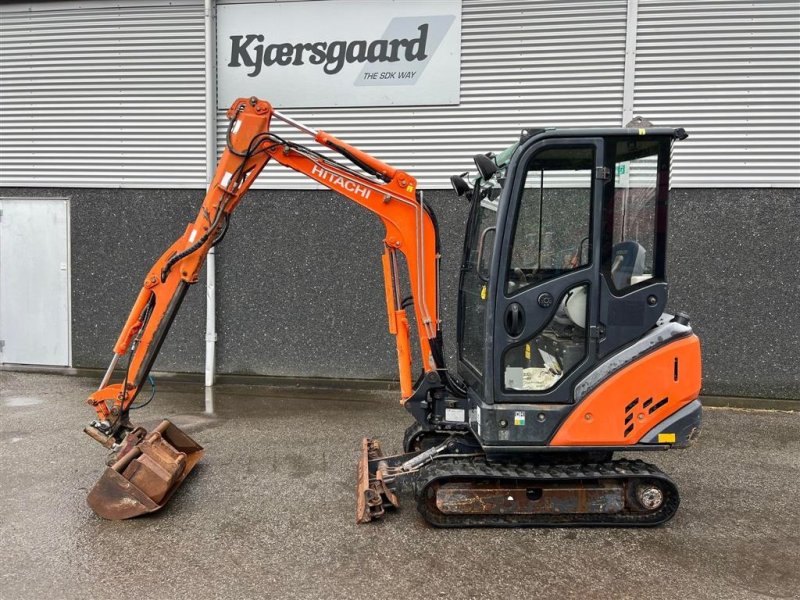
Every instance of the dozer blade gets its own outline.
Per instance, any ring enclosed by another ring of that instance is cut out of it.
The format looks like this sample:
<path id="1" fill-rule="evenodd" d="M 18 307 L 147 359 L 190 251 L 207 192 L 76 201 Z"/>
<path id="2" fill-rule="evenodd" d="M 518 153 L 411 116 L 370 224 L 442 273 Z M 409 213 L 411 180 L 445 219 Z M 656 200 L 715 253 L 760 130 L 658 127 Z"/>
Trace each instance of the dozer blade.
<path id="1" fill-rule="evenodd" d="M 384 466 L 381 461 L 384 457 L 379 440 L 365 438 L 362 440 L 361 453 L 359 459 L 357 477 L 356 522 L 360 524 L 379 518 L 383 515 L 387 506 L 399 507 L 399 499 L 383 480 Z"/>
<path id="2" fill-rule="evenodd" d="M 108 467 L 87 497 L 87 502 L 94 512 L 101 517 L 110 520 L 122 520 L 157 511 L 163 507 L 205 453 L 203 448 L 169 420 L 164 420 L 149 433 L 140 429 L 130 433 L 138 442 L 120 456 L 116 462 Z"/>

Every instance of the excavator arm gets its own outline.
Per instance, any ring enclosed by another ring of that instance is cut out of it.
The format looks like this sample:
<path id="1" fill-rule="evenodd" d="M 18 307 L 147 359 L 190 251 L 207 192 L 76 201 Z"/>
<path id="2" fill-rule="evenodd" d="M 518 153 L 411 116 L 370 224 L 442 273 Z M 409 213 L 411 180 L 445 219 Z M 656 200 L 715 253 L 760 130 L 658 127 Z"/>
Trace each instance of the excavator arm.
<path id="1" fill-rule="evenodd" d="M 311 129 L 278 112 L 268 102 L 254 98 L 235 100 L 227 115 L 230 120 L 226 147 L 196 218 L 150 269 L 114 348 L 113 358 L 100 387 L 88 400 L 98 416 L 86 430 L 89 435 L 121 455 L 144 437 L 142 431 L 123 446 L 122 442 L 133 429 L 128 417 L 129 411 L 146 380 L 189 285 L 196 283 L 207 253 L 225 235 L 231 214 L 268 162 L 272 160 L 305 175 L 373 212 L 382 220 L 386 231 L 382 261 L 390 332 L 396 337 L 402 400 L 404 404 L 413 394 L 410 329 L 406 306 L 413 306 L 423 370 L 446 372 L 441 347 L 441 326 L 439 318 L 439 255 L 437 226 L 432 212 L 424 204 L 415 179 L 408 174 L 384 163 L 325 132 Z M 371 176 L 366 176 L 307 147 L 281 138 L 269 130 L 274 117 L 313 137 L 315 141 L 337 152 Z M 398 254 L 402 254 L 407 266 L 411 296 L 404 299 L 400 289 Z M 118 362 L 128 356 L 122 382 L 110 383 Z"/>

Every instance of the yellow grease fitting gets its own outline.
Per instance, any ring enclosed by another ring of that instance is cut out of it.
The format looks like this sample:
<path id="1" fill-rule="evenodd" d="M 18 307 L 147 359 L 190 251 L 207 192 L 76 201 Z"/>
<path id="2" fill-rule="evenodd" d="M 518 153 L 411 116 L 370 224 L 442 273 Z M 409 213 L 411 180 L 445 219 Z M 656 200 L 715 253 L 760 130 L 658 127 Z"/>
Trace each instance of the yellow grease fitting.
<path id="1" fill-rule="evenodd" d="M 676 443 L 676 433 L 658 433 L 658 443 Z"/>

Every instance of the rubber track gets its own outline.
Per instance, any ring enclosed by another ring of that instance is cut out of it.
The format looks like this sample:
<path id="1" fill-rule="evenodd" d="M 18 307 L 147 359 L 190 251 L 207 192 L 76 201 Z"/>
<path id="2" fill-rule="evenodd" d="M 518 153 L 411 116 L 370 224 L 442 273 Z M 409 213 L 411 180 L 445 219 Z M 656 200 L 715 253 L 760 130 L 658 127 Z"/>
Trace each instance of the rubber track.
<path id="1" fill-rule="evenodd" d="M 618 460 L 596 463 L 540 466 L 529 464 L 491 463 L 482 457 L 473 459 L 455 458 L 436 460 L 422 469 L 416 482 L 418 510 L 429 523 L 438 527 L 566 527 L 570 526 L 589 527 L 651 527 L 665 523 L 674 516 L 680 501 L 677 488 L 673 481 L 655 466 L 640 460 Z M 615 514 L 552 514 L 530 515 L 451 515 L 442 513 L 435 507 L 435 501 L 426 497 L 427 488 L 436 481 L 443 483 L 467 479 L 481 480 L 496 479 L 526 480 L 534 484 L 542 484 L 582 480 L 658 480 L 666 497 L 661 507 L 651 512 L 627 511 Z"/>

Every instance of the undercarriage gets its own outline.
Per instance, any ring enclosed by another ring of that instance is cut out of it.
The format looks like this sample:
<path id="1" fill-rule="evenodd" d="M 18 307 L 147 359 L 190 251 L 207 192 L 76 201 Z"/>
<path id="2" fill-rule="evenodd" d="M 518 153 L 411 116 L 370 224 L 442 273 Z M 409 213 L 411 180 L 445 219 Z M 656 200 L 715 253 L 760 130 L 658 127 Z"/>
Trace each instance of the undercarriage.
<path id="1" fill-rule="evenodd" d="M 429 524 L 439 527 L 514 527 L 615 526 L 640 527 L 661 525 L 673 517 L 679 505 L 677 485 L 656 467 L 641 460 L 611 459 L 611 453 L 599 452 L 532 453 L 503 460 L 489 460 L 473 440 L 457 435 L 429 448 L 394 456 L 384 456 L 378 440 L 363 439 L 359 465 L 357 499 L 357 521 L 363 523 L 382 517 L 388 509 L 399 507 L 401 494 L 415 497 L 418 510 Z"/>

